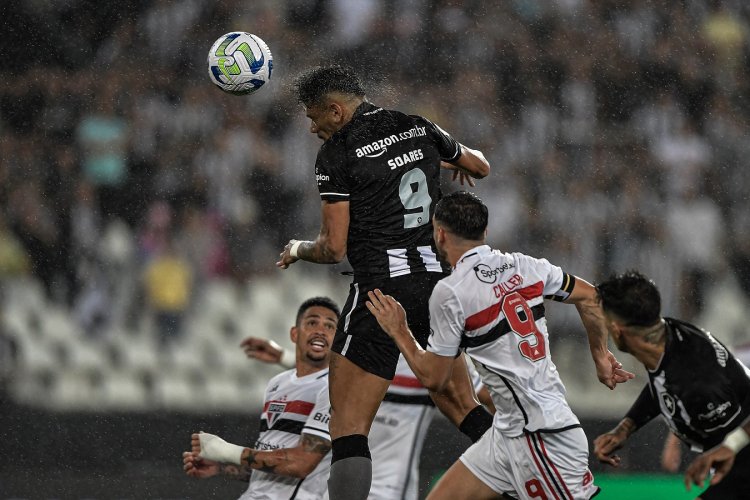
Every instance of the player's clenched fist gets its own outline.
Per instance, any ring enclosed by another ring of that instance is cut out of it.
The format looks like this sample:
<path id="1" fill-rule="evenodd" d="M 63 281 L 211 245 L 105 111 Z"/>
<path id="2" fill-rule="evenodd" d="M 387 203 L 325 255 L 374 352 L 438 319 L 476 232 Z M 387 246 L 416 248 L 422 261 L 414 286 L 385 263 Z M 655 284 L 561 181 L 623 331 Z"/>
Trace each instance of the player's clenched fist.
<path id="1" fill-rule="evenodd" d="M 595 455 L 599 461 L 615 467 L 619 466 L 621 460 L 619 456 L 612 453 L 622 447 L 623 442 L 626 440 L 626 437 L 619 433 L 614 431 L 610 431 L 597 437 L 594 441 L 594 451 Z"/>

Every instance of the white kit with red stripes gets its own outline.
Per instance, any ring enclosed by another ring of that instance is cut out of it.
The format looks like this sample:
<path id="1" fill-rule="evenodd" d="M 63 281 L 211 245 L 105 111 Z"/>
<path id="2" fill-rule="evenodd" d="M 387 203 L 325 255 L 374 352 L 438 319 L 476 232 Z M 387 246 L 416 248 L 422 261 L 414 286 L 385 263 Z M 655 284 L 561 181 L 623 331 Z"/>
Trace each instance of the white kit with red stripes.
<path id="1" fill-rule="evenodd" d="M 599 491 L 588 468 L 588 443 L 579 421 L 565 399 L 565 389 L 550 355 L 543 299 L 566 300 L 575 283 L 575 278 L 543 259 L 537 259 L 518 253 L 502 253 L 484 245 L 466 252 L 457 263 L 452 274 L 437 284 L 430 298 L 431 333 L 426 350 L 442 356 L 454 356 L 462 349 L 471 357 L 497 408 L 492 428 L 460 458 L 462 463 L 477 477 L 494 490 L 515 498 L 544 499 L 589 499 Z"/>
<path id="2" fill-rule="evenodd" d="M 314 435 L 330 441 L 328 426 L 330 418 L 330 404 L 328 396 L 328 368 L 302 377 L 297 377 L 295 368 L 281 373 L 271 379 L 266 388 L 263 411 L 261 415 L 260 434 L 254 446 L 257 450 L 265 450 L 296 447 L 302 434 Z M 249 486 L 240 499 L 273 499 L 284 498 L 307 499 L 325 498 L 331 458 L 329 451 L 310 475 L 302 479 L 267 473 L 257 470 L 253 470 Z"/>

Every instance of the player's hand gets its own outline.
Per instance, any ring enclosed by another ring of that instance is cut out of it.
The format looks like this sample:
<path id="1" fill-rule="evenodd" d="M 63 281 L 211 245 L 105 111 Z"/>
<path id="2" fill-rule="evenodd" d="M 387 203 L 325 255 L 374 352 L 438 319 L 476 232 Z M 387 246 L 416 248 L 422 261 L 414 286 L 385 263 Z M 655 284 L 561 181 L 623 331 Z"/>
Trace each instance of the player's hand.
<path id="1" fill-rule="evenodd" d="M 475 183 L 472 177 L 468 174 L 464 172 L 461 168 L 457 166 L 447 162 L 441 161 L 440 166 L 445 169 L 453 171 L 452 177 L 452 181 L 456 181 L 457 178 L 462 186 L 466 184 L 471 187 L 475 187 Z"/>
<path id="2" fill-rule="evenodd" d="M 281 360 L 283 349 L 276 342 L 266 339 L 254 337 L 247 337 L 242 341 L 240 345 L 248 358 L 255 359 L 268 363 L 278 364 Z"/>
<path id="3" fill-rule="evenodd" d="M 276 266 L 282 269 L 286 269 L 293 263 L 299 260 L 298 258 L 292 256 L 290 253 L 292 246 L 297 240 L 291 239 L 286 245 L 283 250 L 280 254 L 280 260 L 276 262 Z"/>
<path id="4" fill-rule="evenodd" d="M 399 302 L 395 300 L 392 296 L 383 294 L 378 288 L 373 291 L 367 292 L 370 300 L 366 302 L 366 306 L 375 317 L 381 327 L 389 336 L 394 337 L 396 333 L 401 329 L 405 330 L 408 329 L 405 310 Z"/>
<path id="5" fill-rule="evenodd" d="M 681 447 L 679 439 L 674 434 L 670 433 L 665 441 L 661 456 L 661 467 L 668 472 L 674 473 L 678 471 L 680 465 L 682 452 L 681 451 Z"/>
<path id="6" fill-rule="evenodd" d="M 720 482 L 727 474 L 731 469 L 735 459 L 735 453 L 730 449 L 724 446 L 718 446 L 718 447 L 701 454 L 689 465 L 684 478 L 684 483 L 688 491 L 691 489 L 692 483 L 702 488 L 711 468 L 716 469 L 710 481 L 710 485 L 714 485 Z"/>
<path id="7" fill-rule="evenodd" d="M 202 458 L 198 453 L 185 451 L 187 452 L 183 452 L 183 469 L 188 476 L 203 479 L 215 476 L 220 473 L 220 464 L 216 462 Z"/>
<path id="8" fill-rule="evenodd" d="M 620 449 L 627 438 L 623 433 L 613 430 L 597 437 L 594 441 L 594 454 L 600 462 L 608 464 L 614 467 L 618 467 L 622 459 L 617 455 L 613 454 L 616 450 Z"/>
<path id="9" fill-rule="evenodd" d="M 622 368 L 622 364 L 619 362 L 611 351 L 607 351 L 607 356 L 601 360 L 594 359 L 595 363 L 598 380 L 612 390 L 614 390 L 617 384 L 623 383 L 635 378 L 635 374 L 627 371 Z"/>

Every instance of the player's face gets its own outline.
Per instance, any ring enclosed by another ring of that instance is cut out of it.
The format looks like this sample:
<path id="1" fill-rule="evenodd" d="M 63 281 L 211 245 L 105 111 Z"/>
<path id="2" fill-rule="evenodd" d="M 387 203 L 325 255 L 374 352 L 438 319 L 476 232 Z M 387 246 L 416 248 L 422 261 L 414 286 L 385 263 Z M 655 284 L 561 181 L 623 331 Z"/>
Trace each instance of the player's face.
<path id="1" fill-rule="evenodd" d="M 615 318 L 605 312 L 605 319 L 607 326 L 608 331 L 615 345 L 620 351 L 625 353 L 629 353 L 630 351 L 627 344 L 627 340 L 623 334 L 621 329 Z"/>
<path id="2" fill-rule="evenodd" d="M 311 121 L 310 132 L 315 134 L 324 141 L 328 140 L 340 127 L 340 120 L 335 108 L 327 105 L 317 105 L 306 108 L 306 115 Z"/>
<path id="3" fill-rule="evenodd" d="M 447 262 L 447 256 L 444 247 L 445 239 L 444 234 L 440 225 L 433 216 L 433 239 L 435 243 L 438 256 L 442 261 Z"/>
<path id="4" fill-rule="evenodd" d="M 297 347 L 299 359 L 315 363 L 327 363 L 338 319 L 335 313 L 326 307 L 318 306 L 311 306 L 303 314 L 298 325 L 293 328 L 292 335 Z"/>

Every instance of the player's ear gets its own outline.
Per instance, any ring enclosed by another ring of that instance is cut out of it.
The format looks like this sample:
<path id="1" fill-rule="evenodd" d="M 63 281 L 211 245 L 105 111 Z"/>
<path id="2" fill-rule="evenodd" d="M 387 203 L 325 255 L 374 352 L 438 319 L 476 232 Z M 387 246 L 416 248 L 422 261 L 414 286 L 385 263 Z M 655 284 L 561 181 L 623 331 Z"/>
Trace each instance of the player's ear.
<path id="1" fill-rule="evenodd" d="M 294 326 L 290 328 L 290 339 L 292 343 L 296 345 L 297 340 L 298 336 L 298 330 L 296 326 Z"/>
<path id="2" fill-rule="evenodd" d="M 329 110 L 337 123 L 343 120 L 344 114 L 344 110 L 341 104 L 337 102 L 331 102 L 329 105 Z"/>

